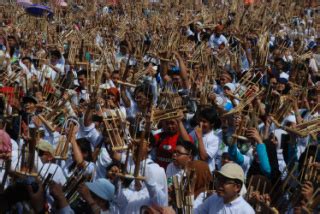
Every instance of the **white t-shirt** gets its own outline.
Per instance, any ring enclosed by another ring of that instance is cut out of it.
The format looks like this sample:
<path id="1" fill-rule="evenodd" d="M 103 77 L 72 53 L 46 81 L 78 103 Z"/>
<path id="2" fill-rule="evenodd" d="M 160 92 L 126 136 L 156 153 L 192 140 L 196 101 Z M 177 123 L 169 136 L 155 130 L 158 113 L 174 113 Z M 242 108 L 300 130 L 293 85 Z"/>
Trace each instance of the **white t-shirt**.
<path id="1" fill-rule="evenodd" d="M 63 185 L 66 183 L 66 178 L 61 167 L 58 165 L 54 163 L 45 163 L 42 167 L 41 169 L 37 169 L 40 171 L 38 171 L 41 176 L 41 177 L 45 179 L 50 172 L 53 175 L 52 180 L 57 183 Z"/>
<path id="2" fill-rule="evenodd" d="M 213 130 L 210 131 L 210 132 L 203 135 L 202 137 L 204 146 L 206 150 L 208 157 L 209 155 L 207 162 L 209 166 L 210 172 L 213 172 L 215 169 L 215 159 L 218 152 L 219 146 L 219 138 L 215 135 Z M 195 131 L 192 131 L 190 134 L 194 141 L 198 141 L 198 140 L 195 134 Z"/>
<path id="3" fill-rule="evenodd" d="M 169 164 L 166 169 L 166 174 L 168 178 L 172 177 L 176 175 L 180 177 L 182 175 L 183 171 L 183 170 L 178 167 L 172 162 L 170 163 Z"/>
<path id="4" fill-rule="evenodd" d="M 226 46 L 228 45 L 228 41 L 225 36 L 221 34 L 219 37 L 216 37 L 215 34 L 212 34 L 210 37 L 209 42 L 209 46 L 213 49 L 217 49 L 223 42 Z"/>
<path id="5" fill-rule="evenodd" d="M 105 147 L 102 147 L 100 151 L 100 153 L 96 161 L 96 170 L 95 179 L 104 178 L 106 177 L 106 168 L 112 163 L 112 159 L 109 154 Z"/>

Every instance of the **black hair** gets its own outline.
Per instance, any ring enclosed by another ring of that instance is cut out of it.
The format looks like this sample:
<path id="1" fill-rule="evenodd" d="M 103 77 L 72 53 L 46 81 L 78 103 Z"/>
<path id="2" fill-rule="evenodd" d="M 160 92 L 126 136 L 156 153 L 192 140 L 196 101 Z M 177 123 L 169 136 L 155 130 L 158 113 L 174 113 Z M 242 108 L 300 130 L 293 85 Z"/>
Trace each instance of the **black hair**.
<path id="1" fill-rule="evenodd" d="M 91 145 L 89 141 L 85 138 L 80 138 L 76 140 L 77 144 L 79 147 L 81 151 L 81 152 L 85 153 L 86 151 L 88 154 L 88 158 L 87 156 L 86 161 L 91 162 L 93 160 L 92 153 Z"/>
<path id="2" fill-rule="evenodd" d="M 86 77 L 87 77 L 88 73 L 87 75 L 87 70 L 83 69 L 81 70 L 79 70 L 77 74 L 78 76 L 83 75 Z"/>
<path id="3" fill-rule="evenodd" d="M 138 93 L 142 92 L 147 98 L 151 103 L 153 99 L 152 86 L 150 84 L 146 83 L 147 84 L 144 84 L 137 86 L 135 90 L 134 91 L 134 95 L 135 97 Z"/>
<path id="4" fill-rule="evenodd" d="M 27 60 L 31 62 L 32 62 L 32 59 L 30 57 L 26 56 L 22 58 L 21 61 Z"/>
<path id="5" fill-rule="evenodd" d="M 195 144 L 190 141 L 183 140 L 181 137 L 179 137 L 177 142 L 176 145 L 177 147 L 178 145 L 184 147 L 193 157 L 197 155 L 198 152 L 196 147 Z"/>
<path id="6" fill-rule="evenodd" d="M 202 110 L 201 111 L 199 115 L 199 118 L 203 118 L 209 121 L 211 123 L 209 124 L 213 124 L 213 128 L 215 129 L 219 129 L 221 126 L 221 121 L 215 108 L 206 108 Z"/>
<path id="7" fill-rule="evenodd" d="M 7 40 L 12 39 L 16 41 L 17 42 L 18 42 L 15 36 L 11 35 L 9 35 L 8 37 L 7 35 Z"/>
<path id="8" fill-rule="evenodd" d="M 52 50 L 50 53 L 51 56 L 54 56 L 58 58 L 59 60 L 62 56 L 60 52 L 61 51 L 56 50 Z"/>

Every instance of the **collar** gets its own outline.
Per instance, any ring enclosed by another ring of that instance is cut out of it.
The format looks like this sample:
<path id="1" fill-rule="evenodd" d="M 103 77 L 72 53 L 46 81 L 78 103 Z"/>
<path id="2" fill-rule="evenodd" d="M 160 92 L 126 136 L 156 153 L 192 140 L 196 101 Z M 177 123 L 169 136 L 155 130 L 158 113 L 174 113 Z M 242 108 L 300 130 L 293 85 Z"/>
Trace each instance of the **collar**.
<path id="1" fill-rule="evenodd" d="M 237 198 L 230 202 L 225 204 L 225 206 L 229 207 L 233 207 L 238 205 L 242 203 L 243 200 L 242 196 L 238 196 Z"/>

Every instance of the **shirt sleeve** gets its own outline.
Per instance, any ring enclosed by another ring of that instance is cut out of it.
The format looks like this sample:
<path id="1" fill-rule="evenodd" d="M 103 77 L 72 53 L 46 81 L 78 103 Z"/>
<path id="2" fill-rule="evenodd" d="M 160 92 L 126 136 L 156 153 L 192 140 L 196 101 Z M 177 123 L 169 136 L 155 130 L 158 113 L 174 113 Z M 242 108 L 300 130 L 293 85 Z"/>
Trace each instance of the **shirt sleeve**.
<path id="1" fill-rule="evenodd" d="M 238 151 L 236 144 L 232 144 L 234 145 L 229 146 L 228 151 L 229 155 L 230 155 L 232 160 L 236 162 L 237 164 L 242 165 L 244 162 L 244 158 L 242 154 Z"/>
<path id="2" fill-rule="evenodd" d="M 69 205 L 59 210 L 57 210 L 57 214 L 74 214 L 74 212 L 70 206 Z"/>
<path id="3" fill-rule="evenodd" d="M 259 160 L 260 169 L 263 173 L 264 174 L 268 177 L 270 177 L 271 172 L 271 168 L 267 152 L 266 147 L 267 146 L 263 143 L 264 144 L 257 144 L 256 149 Z"/>
<path id="4" fill-rule="evenodd" d="M 209 213 L 210 209 L 210 205 L 212 202 L 211 197 L 212 199 L 212 196 L 207 199 L 200 205 L 195 209 L 194 210 L 194 214 L 200 214 Z"/>
<path id="5" fill-rule="evenodd" d="M 145 184 L 149 193 L 151 202 L 159 206 L 167 206 L 168 204 L 167 180 L 164 169 L 159 166 L 156 166 L 156 164 L 152 164 L 148 166 L 147 166 L 145 175 L 146 177 Z"/>
<path id="6" fill-rule="evenodd" d="M 211 159 L 214 158 L 218 151 L 219 147 L 219 139 L 217 137 L 213 137 L 206 140 L 209 142 L 204 142 L 206 146 L 205 147 L 207 154 Z"/>

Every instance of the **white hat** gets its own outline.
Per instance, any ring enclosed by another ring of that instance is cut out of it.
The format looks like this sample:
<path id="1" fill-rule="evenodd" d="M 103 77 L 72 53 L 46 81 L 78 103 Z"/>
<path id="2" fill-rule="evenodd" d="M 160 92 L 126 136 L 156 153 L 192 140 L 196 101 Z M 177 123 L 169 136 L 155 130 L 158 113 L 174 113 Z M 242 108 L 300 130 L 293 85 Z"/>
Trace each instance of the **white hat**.
<path id="1" fill-rule="evenodd" d="M 223 86 L 228 88 L 232 91 L 230 92 L 234 92 L 236 88 L 234 84 L 232 83 L 227 83 Z"/>
<path id="2" fill-rule="evenodd" d="M 285 126 L 288 122 L 293 123 L 297 123 L 296 120 L 296 119 L 295 115 L 290 115 L 285 118 L 284 119 L 282 123 L 282 125 L 284 125 Z"/>
<path id="3" fill-rule="evenodd" d="M 237 164 L 235 163 L 228 163 L 224 165 L 223 164 L 222 168 L 217 172 L 225 177 L 232 179 L 236 179 L 241 181 L 243 184 L 244 180 L 244 173 L 243 169 Z"/>
<path id="4" fill-rule="evenodd" d="M 278 129 L 274 130 L 274 135 L 277 140 L 278 143 L 277 144 L 276 149 L 279 150 L 281 149 L 282 137 L 283 134 L 288 134 L 287 132 L 281 129 Z"/>
<path id="5" fill-rule="evenodd" d="M 283 72 L 280 74 L 280 78 L 282 78 L 288 80 L 289 80 L 289 75 L 287 73 Z"/>
<path id="6" fill-rule="evenodd" d="M 195 23 L 196 25 L 202 28 L 203 26 L 203 24 L 199 21 Z"/>

